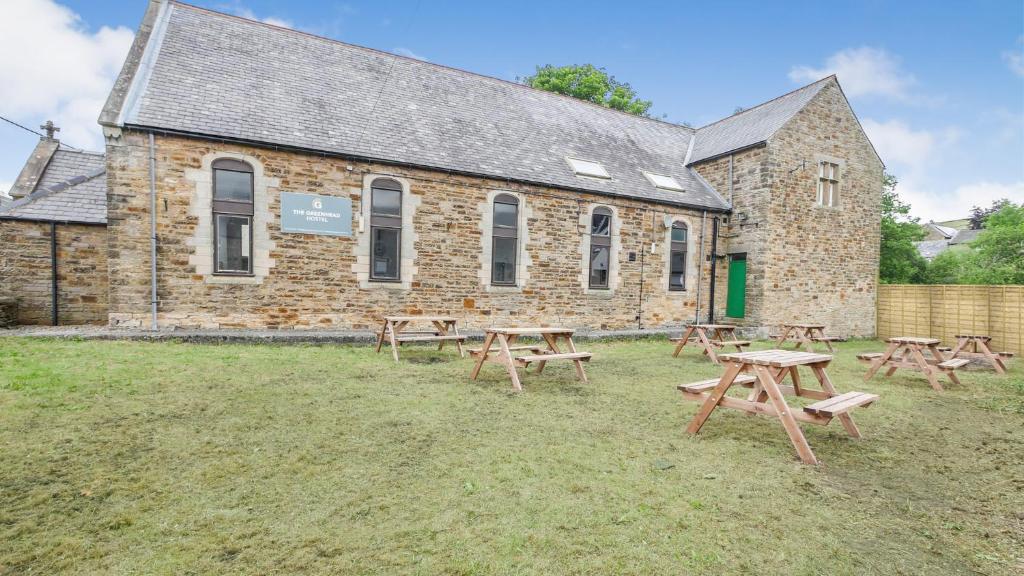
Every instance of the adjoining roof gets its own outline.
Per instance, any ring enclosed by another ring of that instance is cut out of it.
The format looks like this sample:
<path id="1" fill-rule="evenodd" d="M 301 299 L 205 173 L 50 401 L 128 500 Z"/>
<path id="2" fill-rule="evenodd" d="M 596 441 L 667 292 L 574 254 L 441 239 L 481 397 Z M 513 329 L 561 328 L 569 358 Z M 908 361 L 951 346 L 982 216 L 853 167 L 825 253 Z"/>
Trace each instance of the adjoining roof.
<path id="1" fill-rule="evenodd" d="M 946 240 L 931 240 L 929 241 L 922 241 L 914 242 L 914 244 L 921 256 L 927 260 L 931 260 L 944 251 L 949 248 L 949 242 Z"/>
<path id="2" fill-rule="evenodd" d="M 126 64 L 124 73 L 134 76 L 129 86 L 110 100 L 100 121 L 118 118 L 121 125 L 291 147 L 496 178 L 716 210 L 726 210 L 729 204 L 684 164 L 693 135 L 691 128 L 636 116 L 513 83 L 201 9 L 171 1 L 153 19 L 151 33 L 147 28 L 145 53 Z M 568 156 L 598 161 L 608 169 L 610 180 L 576 177 L 564 159 Z M 656 188 L 642 175 L 643 170 L 674 177 L 684 188 L 682 192 Z"/>
<path id="3" fill-rule="evenodd" d="M 806 86 L 698 129 L 696 135 L 694 147 L 689 159 L 689 164 L 695 163 L 765 142 L 811 101 L 834 76 L 830 76 Z"/>
<path id="4" fill-rule="evenodd" d="M 31 194 L 4 205 L 0 212 L 0 219 L 13 219 L 94 224 L 107 224 L 105 161 L 103 153 L 86 152 L 58 149 L 53 155 L 39 179 L 39 183 Z"/>
<path id="5" fill-rule="evenodd" d="M 965 230 L 957 230 L 953 238 L 949 241 L 950 245 L 966 244 L 974 241 L 983 230 L 975 229 L 967 229 Z"/>
<path id="6" fill-rule="evenodd" d="M 956 236 L 959 230 L 958 229 L 940 225 L 933 222 L 926 224 L 933 228 L 937 232 L 942 235 L 947 239 L 952 238 Z"/>

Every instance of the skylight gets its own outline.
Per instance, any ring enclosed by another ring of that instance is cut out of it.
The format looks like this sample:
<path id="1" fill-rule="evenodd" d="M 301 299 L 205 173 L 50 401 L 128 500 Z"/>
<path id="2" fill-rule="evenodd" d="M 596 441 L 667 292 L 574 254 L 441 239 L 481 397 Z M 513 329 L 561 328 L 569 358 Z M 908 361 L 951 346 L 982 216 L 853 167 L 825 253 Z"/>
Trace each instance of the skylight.
<path id="1" fill-rule="evenodd" d="M 574 171 L 576 175 L 607 179 L 611 179 L 609 174 L 602 164 L 597 162 L 567 157 L 566 159 Z"/>
<path id="2" fill-rule="evenodd" d="M 664 175 L 656 174 L 644 171 L 643 173 L 645 176 L 655 187 L 663 189 L 678 191 L 684 191 L 684 188 L 673 177 Z"/>

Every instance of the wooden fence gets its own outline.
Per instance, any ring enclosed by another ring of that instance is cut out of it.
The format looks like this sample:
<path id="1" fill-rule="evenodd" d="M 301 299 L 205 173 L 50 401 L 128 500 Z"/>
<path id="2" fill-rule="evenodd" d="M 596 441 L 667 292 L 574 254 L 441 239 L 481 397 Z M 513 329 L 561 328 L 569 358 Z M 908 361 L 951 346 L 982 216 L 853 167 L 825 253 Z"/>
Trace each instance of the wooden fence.
<path id="1" fill-rule="evenodd" d="M 877 333 L 879 338 L 898 336 L 917 336 L 939 338 L 946 346 L 955 344 L 955 335 L 964 333 L 987 334 L 993 337 L 992 349 L 996 351 L 1010 351 L 1024 356 L 1024 286 L 1017 285 L 995 286 L 973 285 L 879 285 L 877 304 Z"/>

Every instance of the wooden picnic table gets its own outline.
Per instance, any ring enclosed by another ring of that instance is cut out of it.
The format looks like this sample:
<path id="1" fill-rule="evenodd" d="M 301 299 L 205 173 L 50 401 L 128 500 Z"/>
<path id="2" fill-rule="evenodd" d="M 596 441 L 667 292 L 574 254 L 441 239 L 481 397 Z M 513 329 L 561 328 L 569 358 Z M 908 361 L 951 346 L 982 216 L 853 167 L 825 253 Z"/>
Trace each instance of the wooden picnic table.
<path id="1" fill-rule="evenodd" d="M 459 334 L 456 324 L 456 318 L 449 316 L 385 316 L 383 326 L 377 336 L 376 352 L 380 352 L 386 339 L 390 343 L 394 360 L 399 361 L 398 349 L 401 344 L 407 342 L 439 342 L 438 349 L 443 349 L 445 342 L 452 341 L 456 343 L 460 356 L 464 357 L 463 343 L 466 338 Z M 418 330 L 405 330 L 409 325 L 416 322 L 423 323 L 430 323 L 434 329 Z"/>
<path id="2" fill-rule="evenodd" d="M 677 358 L 682 349 L 689 343 L 693 343 L 703 350 L 703 354 L 709 357 L 713 363 L 720 364 L 715 349 L 730 346 L 735 347 L 737 352 L 742 352 L 744 347 L 750 346 L 751 341 L 737 340 L 735 336 L 736 325 L 724 324 L 690 324 L 680 338 L 671 338 L 670 341 L 677 343 L 672 356 Z"/>
<path id="3" fill-rule="evenodd" d="M 991 336 L 972 334 L 960 334 L 955 336 L 957 339 L 957 343 L 950 352 L 948 359 L 957 358 L 980 358 L 988 361 L 1000 375 L 1007 373 L 1006 359 L 1013 355 L 1005 352 L 1001 353 L 993 352 L 990 348 Z"/>
<path id="4" fill-rule="evenodd" d="M 860 392 L 849 392 L 839 395 L 826 372 L 826 368 L 833 359 L 832 355 L 782 350 L 766 350 L 724 354 L 718 356 L 726 365 L 724 374 L 719 378 L 678 386 L 685 399 L 701 402 L 701 407 L 686 429 L 689 434 L 697 434 L 715 409 L 720 406 L 778 418 L 802 461 L 807 464 L 817 464 L 817 460 L 797 422 L 826 425 L 834 418 L 838 418 L 849 435 L 860 439 L 861 434 L 849 412 L 855 408 L 869 405 L 878 399 L 877 395 Z M 799 375 L 798 366 L 809 366 L 820 386 L 820 391 L 805 387 Z M 784 393 L 819 400 L 796 411 L 787 405 Z M 727 396 L 728 389 L 737 384 L 753 388 L 746 399 Z M 788 376 L 792 385 L 781 384 Z"/>
<path id="5" fill-rule="evenodd" d="M 836 352 L 831 342 L 842 341 L 844 339 L 837 337 L 831 337 L 824 334 L 825 324 L 798 323 L 782 323 L 780 333 L 776 339 L 776 346 L 780 347 L 788 340 L 794 340 L 796 349 L 801 347 L 808 352 L 813 352 L 814 348 L 814 343 L 820 342 L 825 344 L 829 352 Z"/>
<path id="6" fill-rule="evenodd" d="M 577 351 L 572 339 L 573 329 L 554 327 L 535 327 L 509 328 L 493 327 L 485 330 L 485 336 L 482 348 L 470 350 L 470 355 L 478 359 L 471 373 L 471 378 L 475 380 L 485 362 L 499 363 L 505 366 L 511 379 L 513 387 L 516 391 L 521 391 L 522 387 L 517 370 L 518 365 L 527 368 L 531 362 L 537 364 L 536 374 L 541 374 L 548 361 L 568 360 L 574 363 L 578 379 L 584 382 L 588 382 L 582 363 L 590 360 L 592 353 Z M 538 345 L 529 345 L 515 346 L 518 337 L 523 336 L 541 336 L 547 348 Z M 561 352 L 558 340 L 564 340 L 568 352 Z M 530 352 L 516 357 L 512 352 Z M 497 349 L 491 348 L 497 340 Z"/>
<path id="7" fill-rule="evenodd" d="M 951 381 L 959 385 L 960 381 L 955 373 L 956 369 L 966 365 L 969 361 L 965 359 L 946 358 L 938 348 L 940 339 L 902 336 L 887 339 L 888 346 L 883 353 L 868 353 L 858 355 L 858 359 L 870 364 L 865 380 L 870 380 L 878 370 L 884 366 L 889 368 L 884 375 L 890 376 L 898 369 L 902 368 L 923 373 L 934 390 L 942 392 L 943 388 L 938 380 L 938 372 L 945 373 Z"/>

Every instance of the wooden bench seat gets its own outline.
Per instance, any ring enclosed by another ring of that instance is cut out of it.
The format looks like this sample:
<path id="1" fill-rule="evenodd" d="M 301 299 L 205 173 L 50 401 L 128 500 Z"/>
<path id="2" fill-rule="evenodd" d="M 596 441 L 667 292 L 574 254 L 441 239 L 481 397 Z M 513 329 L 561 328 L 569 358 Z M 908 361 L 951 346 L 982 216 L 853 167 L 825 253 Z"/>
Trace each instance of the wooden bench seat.
<path id="1" fill-rule="evenodd" d="M 451 340 L 464 341 L 467 337 L 460 335 L 442 335 L 420 336 L 407 336 L 401 333 L 394 339 L 398 342 L 414 342 L 437 341 L 446 341 Z"/>
<path id="2" fill-rule="evenodd" d="M 1006 359 L 1013 358 L 1015 354 L 1014 352 L 1007 352 L 1003 351 L 1005 352 L 997 352 L 996 354 L 1002 358 Z"/>
<path id="3" fill-rule="evenodd" d="M 856 355 L 858 360 L 870 362 L 875 360 L 883 356 L 883 353 L 864 353 Z"/>
<path id="4" fill-rule="evenodd" d="M 669 338 L 670 341 L 676 343 L 683 341 L 683 337 L 677 337 L 673 338 Z M 695 343 L 699 341 L 697 337 L 691 337 L 686 340 L 689 343 Z"/>
<path id="5" fill-rule="evenodd" d="M 545 362 L 555 360 L 589 361 L 593 354 L 589 352 L 569 352 L 567 353 L 543 353 L 519 356 L 512 359 L 517 363 L 524 365 L 534 362 Z"/>
<path id="6" fill-rule="evenodd" d="M 804 407 L 803 410 L 808 413 L 821 416 L 833 417 L 848 412 L 857 407 L 869 405 L 878 399 L 878 395 L 860 392 L 852 391 L 823 400 L 814 403 Z"/>
<path id="7" fill-rule="evenodd" d="M 946 346 L 940 346 L 936 348 L 936 349 L 941 352 L 951 352 L 953 348 Z"/>
<path id="8" fill-rule="evenodd" d="M 962 367 L 970 363 L 970 360 L 966 359 L 958 358 L 946 360 L 937 364 L 937 368 L 944 370 L 954 370 Z"/>
<path id="9" fill-rule="evenodd" d="M 677 386 L 678 389 L 686 393 L 698 394 L 712 389 L 719 384 L 720 379 L 715 378 L 687 384 L 682 384 Z M 735 380 L 735 384 L 752 387 L 757 378 L 751 375 L 738 375 Z"/>
<path id="10" fill-rule="evenodd" d="M 822 336 L 818 337 L 811 337 L 810 340 L 814 342 L 845 342 L 846 340 L 845 338 L 834 336 Z"/>
<path id="11" fill-rule="evenodd" d="M 752 341 L 745 341 L 739 340 L 729 341 L 713 340 L 709 342 L 716 347 L 734 346 L 739 347 L 750 346 Z"/>
<path id="12" fill-rule="evenodd" d="M 542 349 L 542 347 L 535 345 L 523 345 L 519 346 L 510 346 L 509 351 L 531 351 L 538 354 Z M 482 348 L 469 348 L 468 352 L 475 355 L 482 353 Z M 489 354 L 494 354 L 500 352 L 500 348 L 496 347 L 492 347 L 489 351 Z"/>

